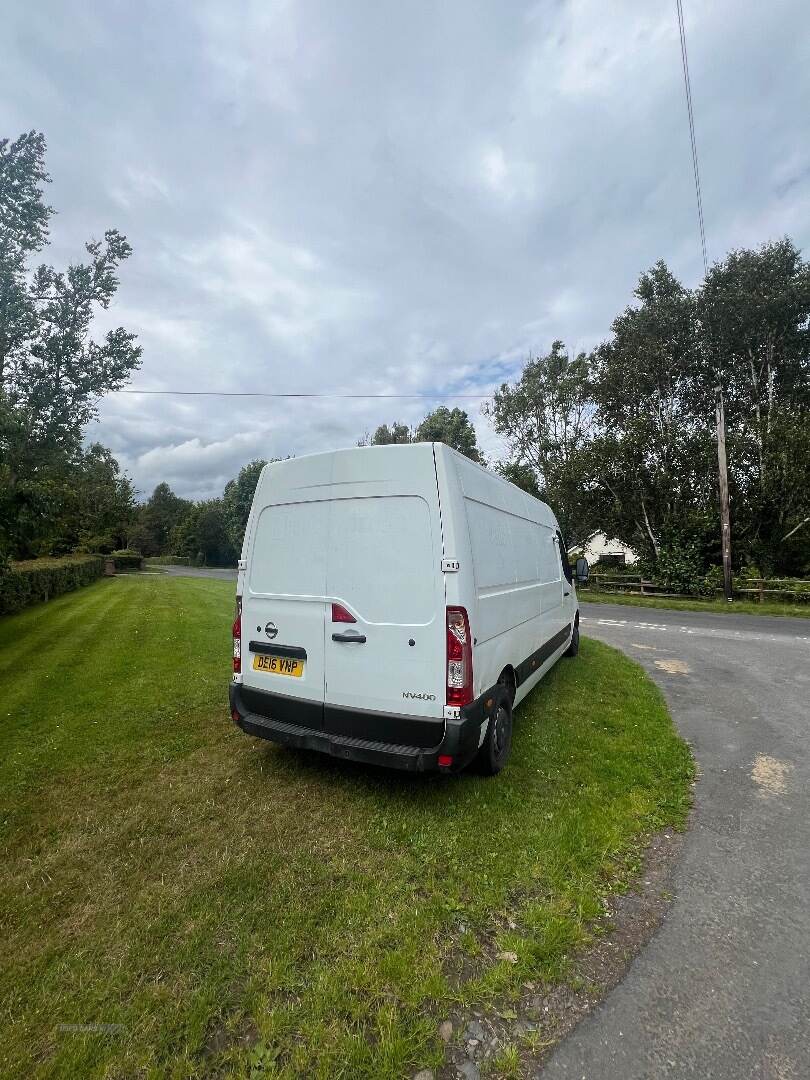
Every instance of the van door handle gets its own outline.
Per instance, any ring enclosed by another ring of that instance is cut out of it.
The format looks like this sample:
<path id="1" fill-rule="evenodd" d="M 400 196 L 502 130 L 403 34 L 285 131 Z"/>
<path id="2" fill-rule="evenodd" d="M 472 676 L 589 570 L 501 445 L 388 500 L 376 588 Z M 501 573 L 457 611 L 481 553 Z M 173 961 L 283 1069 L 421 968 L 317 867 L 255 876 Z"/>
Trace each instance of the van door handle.
<path id="1" fill-rule="evenodd" d="M 569 596 L 571 595 L 571 591 L 569 590 L 565 590 L 564 592 L 564 596 Z"/>
<path id="2" fill-rule="evenodd" d="M 348 632 L 344 633 L 332 633 L 332 640 L 336 642 L 341 642 L 362 644 L 366 642 L 367 639 L 365 634 L 359 634 L 355 632 Z"/>

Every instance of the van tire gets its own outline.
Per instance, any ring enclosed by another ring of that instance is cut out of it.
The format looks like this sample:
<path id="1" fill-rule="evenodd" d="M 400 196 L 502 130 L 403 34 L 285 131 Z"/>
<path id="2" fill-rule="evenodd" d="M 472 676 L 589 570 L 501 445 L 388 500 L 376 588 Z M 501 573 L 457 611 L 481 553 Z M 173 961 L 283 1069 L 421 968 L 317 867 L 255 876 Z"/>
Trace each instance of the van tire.
<path id="1" fill-rule="evenodd" d="M 499 684 L 493 695 L 495 697 L 484 740 L 475 759 L 476 770 L 485 775 L 491 776 L 499 773 L 508 760 L 511 751 L 512 737 L 512 709 L 511 698 L 507 687 Z"/>
<path id="2" fill-rule="evenodd" d="M 564 655 L 571 658 L 577 656 L 579 649 L 579 626 L 578 622 L 575 622 L 573 631 L 570 643 Z"/>

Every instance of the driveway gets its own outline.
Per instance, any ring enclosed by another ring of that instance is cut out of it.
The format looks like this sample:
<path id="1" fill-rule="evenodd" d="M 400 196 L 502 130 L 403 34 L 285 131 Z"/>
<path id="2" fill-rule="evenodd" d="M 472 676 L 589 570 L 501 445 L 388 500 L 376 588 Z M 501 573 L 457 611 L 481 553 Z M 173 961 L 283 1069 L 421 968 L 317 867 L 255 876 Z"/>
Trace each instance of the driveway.
<path id="1" fill-rule="evenodd" d="M 699 766 L 694 820 L 675 874 L 677 896 L 661 930 L 634 961 L 625 980 L 572 1033 L 544 1067 L 543 1079 L 629 1080 L 659 1078 L 794 1080 L 810 1077 L 810 620 L 696 613 L 582 604 L 582 633 L 619 647 L 641 663 L 663 690 L 679 730 L 692 746 Z"/>
<path id="2" fill-rule="evenodd" d="M 235 568 L 231 569 L 209 568 L 201 568 L 185 566 L 160 566 L 159 571 L 164 571 L 171 576 L 182 577 L 187 577 L 210 578 L 222 580 L 231 580 L 236 581 L 237 577 L 237 571 Z"/>

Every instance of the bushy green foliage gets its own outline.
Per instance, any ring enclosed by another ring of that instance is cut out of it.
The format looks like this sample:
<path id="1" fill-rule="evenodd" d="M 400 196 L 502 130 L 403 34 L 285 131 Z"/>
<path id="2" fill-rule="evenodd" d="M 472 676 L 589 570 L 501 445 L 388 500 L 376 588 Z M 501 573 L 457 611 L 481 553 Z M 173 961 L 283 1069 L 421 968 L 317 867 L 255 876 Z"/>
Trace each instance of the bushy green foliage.
<path id="1" fill-rule="evenodd" d="M 226 530 L 230 544 L 236 554 L 241 551 L 245 531 L 256 487 L 263 468 L 268 462 L 263 459 L 256 459 L 241 468 L 236 478 L 229 480 L 224 489 L 222 500 L 222 509 Z"/>
<path id="2" fill-rule="evenodd" d="M 457 407 L 451 410 L 444 406 L 440 406 L 426 416 L 416 430 L 414 438 L 415 442 L 438 442 L 445 443 L 475 462 L 481 462 L 481 455 L 477 443 L 476 432 L 465 411 Z"/>
<path id="3" fill-rule="evenodd" d="M 562 341 L 555 341 L 546 355 L 529 356 L 519 379 L 513 384 L 502 384 L 484 410 L 499 435 L 506 441 L 511 459 L 498 467 L 501 474 L 531 494 L 549 502 L 553 507 L 567 543 L 578 541 L 599 527 L 598 507 L 594 507 L 592 497 L 594 464 L 588 454 L 594 410 L 591 398 L 592 360 L 584 354 L 571 355 Z"/>
<path id="4" fill-rule="evenodd" d="M 714 395 L 718 384 L 724 393 L 734 562 L 753 562 L 769 575 L 807 573 L 810 568 L 810 265 L 788 238 L 752 250 L 733 252 L 714 265 L 698 290 L 686 289 L 662 261 L 640 276 L 633 303 L 613 321 L 611 336 L 586 357 L 571 358 L 559 341 L 545 357 L 529 357 L 518 381 L 500 387 L 487 411 L 509 448 L 511 464 L 534 469 L 538 491 L 553 507 L 571 543 L 592 529 L 601 529 L 656 562 L 661 550 L 664 566 L 650 566 L 652 576 L 683 584 L 694 578 L 684 561 L 684 548 L 697 541 L 700 579 L 719 556 L 718 485 Z"/>
<path id="5" fill-rule="evenodd" d="M 714 597 L 724 586 L 724 577 L 722 565 L 712 564 L 708 569 L 705 575 L 699 591 L 704 595 L 708 597 Z"/>
<path id="6" fill-rule="evenodd" d="M 378 427 L 370 438 L 368 434 L 358 442 L 358 446 L 406 444 L 418 442 L 442 442 L 476 462 L 483 463 L 483 458 L 477 444 L 477 437 L 475 429 L 466 412 L 459 408 L 449 409 L 445 406 L 441 406 L 426 415 L 422 422 L 414 429 L 396 420 L 390 426 L 383 424 Z"/>
<path id="7" fill-rule="evenodd" d="M 129 532 L 128 539 L 128 546 L 136 549 L 146 556 L 157 556 L 177 550 L 172 543 L 173 532 L 186 518 L 194 507 L 193 503 L 176 495 L 167 483 L 163 482 L 156 486 L 146 503 L 139 507 L 136 522 Z"/>
<path id="8" fill-rule="evenodd" d="M 223 502 L 223 498 L 218 498 L 192 504 L 186 515 L 173 531 L 171 537 L 171 549 L 192 560 L 197 566 L 235 566 L 238 555 L 229 538 Z"/>
<path id="9" fill-rule="evenodd" d="M 81 532 L 108 532 L 106 524 L 96 521 L 86 530 L 82 498 L 73 476 L 77 469 L 87 473 L 88 484 L 101 481 L 110 464 L 102 456 L 82 450 L 83 431 L 96 414 L 101 396 L 124 385 L 141 361 L 134 335 L 119 327 L 92 339 L 93 316 L 110 305 L 118 287 L 118 268 L 132 253 L 126 238 L 113 228 L 105 231 L 102 239 L 85 243 L 87 261 L 73 260 L 64 272 L 34 260 L 48 243 L 48 228 L 53 209 L 44 202 L 44 185 L 51 181 L 45 169 L 45 138 L 33 130 L 12 141 L 0 139 L 0 442 L 0 543 L 20 559 L 45 551 L 69 551 L 82 541 Z M 100 518 L 103 508 L 97 497 L 88 501 Z"/>
<path id="10" fill-rule="evenodd" d="M 45 558 L 9 564 L 0 567 L 0 614 L 9 614 L 35 603 L 43 602 L 97 580 L 104 573 L 104 560 L 101 556 L 76 555 L 60 558 Z"/>
<path id="11" fill-rule="evenodd" d="M 75 549 L 76 553 L 85 554 L 103 554 L 107 555 L 115 549 L 115 540 L 110 534 L 101 534 L 99 535 L 90 535 L 79 545 Z"/>
<path id="12" fill-rule="evenodd" d="M 641 574 L 654 580 L 656 584 L 666 587 L 669 591 L 687 594 L 698 594 L 702 589 L 705 577 L 698 547 L 693 543 L 680 544 L 672 540 L 668 545 L 660 549 L 657 557 L 654 561 L 648 557 L 641 560 L 639 565 Z"/>
<path id="13" fill-rule="evenodd" d="M 143 557 L 140 552 L 130 549 L 120 549 L 122 550 L 113 551 L 109 557 L 114 563 L 116 572 L 135 570 L 141 569 L 143 564 Z"/>

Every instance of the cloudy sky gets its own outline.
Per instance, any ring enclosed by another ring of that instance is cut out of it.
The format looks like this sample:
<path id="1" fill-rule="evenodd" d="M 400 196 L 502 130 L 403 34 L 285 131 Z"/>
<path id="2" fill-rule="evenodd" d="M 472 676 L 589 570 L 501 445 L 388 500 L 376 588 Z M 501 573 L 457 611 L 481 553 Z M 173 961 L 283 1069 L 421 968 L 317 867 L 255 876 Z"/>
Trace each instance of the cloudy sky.
<path id="1" fill-rule="evenodd" d="M 121 325 L 137 332 L 145 354 L 131 385 L 151 389 L 427 394 L 435 401 L 239 399 L 118 395 L 106 399 L 89 434 L 112 448 L 143 494 L 164 478 L 183 496 L 211 496 L 248 460 L 350 445 L 382 421 L 416 422 L 436 403 L 467 407 L 489 455 L 500 451 L 475 399 L 518 372 L 526 355 L 562 338 L 573 348 L 589 347 L 608 333 L 612 317 L 628 303 L 639 272 L 662 256 L 687 285 L 700 281 L 701 262 L 674 0 L 539 2 L 456 0 L 428 3 L 396 0 L 216 2 L 9 0 L 3 6 L 4 40 L 0 84 L 1 135 L 41 129 L 49 140 L 50 201 L 57 209 L 49 260 L 61 264 L 80 255 L 82 241 L 114 225 L 126 233 L 136 252 L 123 269 L 119 297 L 98 326 Z M 805 251 L 810 245 L 810 6 L 806 0 L 684 0 L 710 260 L 788 233 Z"/>

